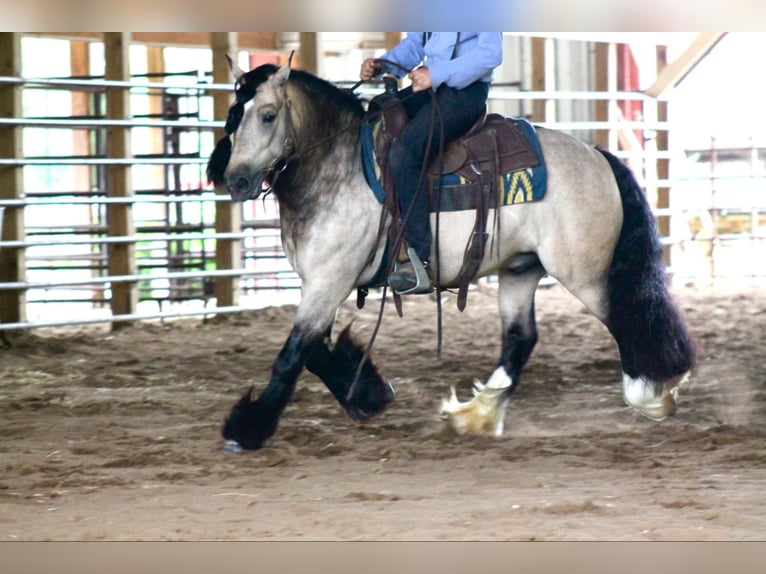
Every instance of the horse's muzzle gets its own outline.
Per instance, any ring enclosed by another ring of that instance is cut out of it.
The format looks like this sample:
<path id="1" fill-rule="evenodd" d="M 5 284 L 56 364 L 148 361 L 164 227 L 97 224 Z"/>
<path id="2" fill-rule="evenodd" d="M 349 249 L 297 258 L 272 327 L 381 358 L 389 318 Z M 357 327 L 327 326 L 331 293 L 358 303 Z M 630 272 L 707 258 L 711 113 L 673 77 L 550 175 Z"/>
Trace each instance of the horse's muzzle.
<path id="1" fill-rule="evenodd" d="M 248 174 L 244 172 L 235 172 L 227 173 L 225 179 L 226 187 L 230 194 L 233 201 L 243 202 L 248 200 L 255 199 L 263 192 L 263 184 L 267 174 L 266 170 L 252 174 Z"/>

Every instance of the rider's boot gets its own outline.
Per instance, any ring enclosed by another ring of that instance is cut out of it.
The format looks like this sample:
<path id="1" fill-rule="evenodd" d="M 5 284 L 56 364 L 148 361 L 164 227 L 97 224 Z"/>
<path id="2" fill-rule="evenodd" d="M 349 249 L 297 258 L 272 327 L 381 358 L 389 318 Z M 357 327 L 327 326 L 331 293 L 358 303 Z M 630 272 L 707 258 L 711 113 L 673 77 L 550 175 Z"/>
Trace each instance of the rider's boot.
<path id="1" fill-rule="evenodd" d="M 411 294 L 428 293 L 433 290 L 432 279 L 432 271 L 428 260 L 421 260 L 416 253 L 414 249 L 410 247 L 406 250 L 409 260 L 397 263 L 395 271 L 388 276 L 388 285 L 400 295 Z"/>

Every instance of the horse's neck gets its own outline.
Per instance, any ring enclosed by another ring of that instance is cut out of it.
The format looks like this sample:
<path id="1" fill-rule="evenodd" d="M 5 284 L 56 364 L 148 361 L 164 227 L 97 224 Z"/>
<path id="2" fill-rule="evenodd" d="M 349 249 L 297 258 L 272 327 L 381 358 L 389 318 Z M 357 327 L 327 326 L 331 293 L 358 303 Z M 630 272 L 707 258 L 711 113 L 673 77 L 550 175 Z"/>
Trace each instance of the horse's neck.
<path id="1" fill-rule="evenodd" d="M 360 249 L 370 252 L 374 247 L 381 224 L 381 207 L 365 180 L 357 137 L 336 144 L 329 151 L 329 157 L 314 153 L 313 161 L 300 161 L 283 175 L 284 180 L 280 179 L 276 195 L 279 202 L 283 242 L 286 250 L 295 253 L 307 238 L 339 233 L 343 234 L 352 250 Z M 348 233 L 353 227 L 354 233 Z"/>
<path id="2" fill-rule="evenodd" d="M 280 206 L 280 215 L 283 226 L 291 227 L 297 223 L 309 225 L 317 219 L 317 212 L 345 212 L 344 206 L 357 203 L 356 190 L 363 194 L 364 182 L 359 145 L 359 123 L 363 114 L 347 104 L 335 100 L 332 93 L 314 97 L 297 87 L 288 94 L 291 99 L 293 135 L 297 144 L 296 157 L 279 177 L 275 190 Z M 338 100 L 345 96 L 338 93 Z"/>
<path id="3" fill-rule="evenodd" d="M 330 204 L 347 183 L 355 179 L 362 171 L 358 129 L 358 120 L 345 109 L 338 114 L 343 117 L 320 129 L 310 121 L 310 117 L 304 109 L 296 112 L 296 117 L 293 121 L 294 137 L 298 144 L 296 156 L 289 164 L 284 173 L 279 176 L 275 190 L 281 207 L 288 217 L 304 216 L 305 212 L 319 205 Z M 328 113 L 312 109 L 314 113 Z"/>

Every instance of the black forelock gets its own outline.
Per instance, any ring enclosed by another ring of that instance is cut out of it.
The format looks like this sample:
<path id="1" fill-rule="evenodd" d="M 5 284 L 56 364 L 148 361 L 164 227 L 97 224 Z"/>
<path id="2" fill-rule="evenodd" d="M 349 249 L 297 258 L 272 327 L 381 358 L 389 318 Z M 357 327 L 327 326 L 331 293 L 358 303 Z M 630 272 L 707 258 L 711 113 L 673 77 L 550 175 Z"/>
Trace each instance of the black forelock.
<path id="1" fill-rule="evenodd" d="M 240 76 L 235 83 L 235 93 L 237 102 L 245 103 L 253 98 L 258 87 L 263 83 L 271 76 L 278 71 L 279 67 L 273 64 L 264 64 L 254 69 L 247 72 Z"/>

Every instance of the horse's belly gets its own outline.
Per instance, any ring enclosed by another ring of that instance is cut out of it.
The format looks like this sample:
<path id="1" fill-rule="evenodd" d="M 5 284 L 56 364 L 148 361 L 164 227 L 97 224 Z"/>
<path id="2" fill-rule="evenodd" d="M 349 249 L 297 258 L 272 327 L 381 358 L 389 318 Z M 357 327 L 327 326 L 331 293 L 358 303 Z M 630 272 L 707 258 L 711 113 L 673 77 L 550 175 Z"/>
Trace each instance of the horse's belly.
<path id="1" fill-rule="evenodd" d="M 489 210 L 486 227 L 487 238 L 483 259 L 478 274 L 483 275 L 492 273 L 510 261 L 514 255 L 529 248 L 531 244 L 530 238 L 525 238 L 522 222 L 524 213 L 529 206 L 525 205 L 503 207 L 500 212 L 501 220 L 496 222 L 495 210 Z M 442 212 L 439 217 L 438 240 L 440 272 L 443 283 L 450 283 L 455 281 L 463 264 L 465 254 L 473 237 L 476 215 L 474 211 Z M 431 221 L 433 237 L 437 238 L 436 214 L 431 214 Z M 436 262 L 436 240 L 432 246 L 431 260 Z"/>

